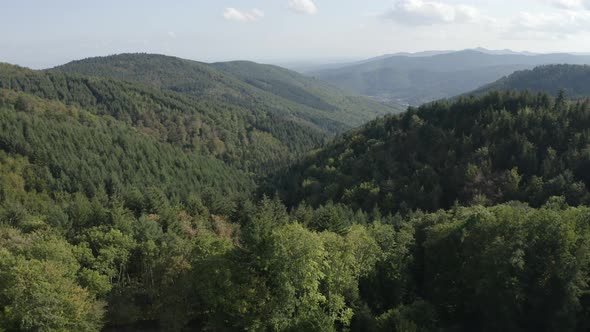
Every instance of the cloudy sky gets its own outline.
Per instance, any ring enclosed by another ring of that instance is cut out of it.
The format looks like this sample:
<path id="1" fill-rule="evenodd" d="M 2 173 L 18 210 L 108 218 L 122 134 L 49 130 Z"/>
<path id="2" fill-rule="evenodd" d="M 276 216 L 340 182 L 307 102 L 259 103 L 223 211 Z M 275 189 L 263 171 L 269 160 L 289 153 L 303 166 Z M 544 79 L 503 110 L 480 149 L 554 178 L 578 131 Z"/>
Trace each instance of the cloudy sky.
<path id="1" fill-rule="evenodd" d="M 96 1 L 74 0 L 0 0 L 0 61 L 38 68 L 48 67 L 79 58 L 125 52 L 148 52 L 168 54 L 207 62 L 237 59 L 246 59 L 265 62 L 282 62 L 304 60 L 332 60 L 370 57 L 393 52 L 468 48 L 479 47 L 547 52 L 590 52 L 590 0 L 267 0 L 104 0 Z"/>

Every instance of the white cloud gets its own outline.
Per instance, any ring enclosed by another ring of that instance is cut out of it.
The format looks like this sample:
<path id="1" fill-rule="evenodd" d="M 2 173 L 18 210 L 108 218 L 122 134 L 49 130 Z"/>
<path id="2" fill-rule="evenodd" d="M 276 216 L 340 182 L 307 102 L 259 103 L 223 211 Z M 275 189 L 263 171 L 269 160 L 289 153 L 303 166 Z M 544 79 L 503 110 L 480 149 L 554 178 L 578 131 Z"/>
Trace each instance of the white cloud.
<path id="1" fill-rule="evenodd" d="M 475 7 L 467 5 L 446 3 L 441 0 L 396 0 L 392 8 L 379 15 L 402 25 L 415 26 L 474 24 L 493 33 L 497 33 L 504 39 L 543 39 L 552 40 L 562 38 L 569 38 L 583 32 L 590 32 L 590 0 L 539 0 L 554 7 L 552 11 L 531 12 L 533 11 L 515 12 L 506 17 L 490 17 L 483 14 Z"/>
<path id="2" fill-rule="evenodd" d="M 436 1 L 422 0 L 397 0 L 394 4 L 392 8 L 383 13 L 381 16 L 401 24 L 412 25 L 427 25 L 457 23 L 471 23 L 479 21 L 483 18 L 478 9 L 474 7 L 466 5 L 452 5 Z"/>
<path id="3" fill-rule="evenodd" d="M 170 38 L 174 39 L 178 38 L 177 37 L 176 33 L 172 31 L 168 31 L 168 33 L 167 33 Z"/>
<path id="4" fill-rule="evenodd" d="M 590 11 L 568 10 L 562 10 L 549 13 L 540 13 L 522 12 L 511 20 L 508 33 L 523 34 L 539 34 L 549 36 L 566 36 L 575 34 L 586 31 L 590 31 Z"/>
<path id="5" fill-rule="evenodd" d="M 249 11 L 241 11 L 233 7 L 229 7 L 224 10 L 223 14 L 223 18 L 228 21 L 247 22 L 251 22 L 256 21 L 264 17 L 264 12 L 258 9 L 253 9 Z"/>
<path id="6" fill-rule="evenodd" d="M 528 35 L 549 38 L 568 38 L 582 32 L 586 32 L 590 31 L 590 0 L 539 0 L 542 2 L 552 5 L 555 9 L 549 12 L 520 12 L 509 21 L 509 29 L 505 32 L 526 36 Z"/>
<path id="7" fill-rule="evenodd" d="M 555 7 L 563 9 L 578 10 L 588 8 L 590 7 L 590 1 L 588 0 L 552 0 L 551 2 Z"/>
<path id="8" fill-rule="evenodd" d="M 579 18 L 574 12 L 564 13 L 554 12 L 556 13 L 539 13 L 523 12 L 515 19 L 515 26 L 528 30 L 555 30 L 570 29 L 577 25 Z"/>
<path id="9" fill-rule="evenodd" d="M 318 12 L 318 8 L 312 0 L 289 0 L 289 5 L 288 3 L 289 8 L 298 13 L 310 15 L 314 15 Z"/>

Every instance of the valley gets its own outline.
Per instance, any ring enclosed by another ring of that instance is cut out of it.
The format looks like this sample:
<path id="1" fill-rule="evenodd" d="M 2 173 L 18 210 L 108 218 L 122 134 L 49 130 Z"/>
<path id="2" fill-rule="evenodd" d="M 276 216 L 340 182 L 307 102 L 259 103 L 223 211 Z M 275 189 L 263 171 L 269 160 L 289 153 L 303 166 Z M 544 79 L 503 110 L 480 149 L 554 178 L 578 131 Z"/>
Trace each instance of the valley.
<path id="1" fill-rule="evenodd" d="M 590 64 L 590 57 L 585 55 L 557 54 L 524 54 L 513 52 L 495 52 L 479 49 L 471 49 L 455 52 L 437 52 L 414 55 L 410 54 L 392 55 L 383 56 L 372 59 L 335 68 L 315 71 L 306 73 L 311 76 L 323 80 L 348 91 L 409 105 L 416 106 L 439 99 L 450 98 L 473 90 L 520 70 L 531 69 L 538 66 L 552 64 L 572 64 L 577 65 Z"/>

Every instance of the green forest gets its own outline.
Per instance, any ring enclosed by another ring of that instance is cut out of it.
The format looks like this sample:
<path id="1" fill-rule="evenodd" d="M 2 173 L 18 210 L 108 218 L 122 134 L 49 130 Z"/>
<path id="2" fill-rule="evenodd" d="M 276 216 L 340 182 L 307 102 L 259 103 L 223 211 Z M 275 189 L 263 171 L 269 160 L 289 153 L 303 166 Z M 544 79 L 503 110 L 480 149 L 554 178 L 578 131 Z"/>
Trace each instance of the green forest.
<path id="1" fill-rule="evenodd" d="M 279 191 L 288 204 L 295 204 L 303 199 L 313 206 L 331 201 L 345 203 L 354 208 L 369 211 L 376 207 L 387 213 L 406 212 L 416 210 L 432 211 L 449 208 L 456 204 L 467 205 L 476 204 L 491 205 L 515 200 L 525 202 L 535 207 L 541 206 L 550 196 L 564 196 L 569 205 L 590 204 L 587 188 L 590 184 L 587 170 L 590 164 L 590 100 L 569 102 L 563 94 L 554 99 L 546 94 L 507 92 L 493 92 L 480 97 L 462 97 L 453 101 L 440 101 L 409 109 L 404 114 L 385 117 L 347 134 L 331 143 L 325 148 L 310 153 L 303 162 L 293 165 L 279 176 Z"/>
<path id="2" fill-rule="evenodd" d="M 516 91 L 547 92 L 556 96 L 561 89 L 571 98 L 582 99 L 586 98 L 590 93 L 590 65 L 582 65 L 560 64 L 558 65 L 548 65 L 540 66 L 530 70 L 517 71 L 495 82 L 485 85 L 471 93 L 474 94 L 484 94 L 488 92 L 496 90 L 503 91 Z"/>
<path id="3" fill-rule="evenodd" d="M 152 55 L 125 55 L 83 60 L 42 72 L 5 64 L 0 65 L 0 331 L 403 331 L 585 331 L 590 329 L 590 143 L 590 101 L 562 93 L 497 92 L 434 102 L 397 114 L 398 108 L 344 92 L 278 67 L 242 62 L 204 64 Z"/>

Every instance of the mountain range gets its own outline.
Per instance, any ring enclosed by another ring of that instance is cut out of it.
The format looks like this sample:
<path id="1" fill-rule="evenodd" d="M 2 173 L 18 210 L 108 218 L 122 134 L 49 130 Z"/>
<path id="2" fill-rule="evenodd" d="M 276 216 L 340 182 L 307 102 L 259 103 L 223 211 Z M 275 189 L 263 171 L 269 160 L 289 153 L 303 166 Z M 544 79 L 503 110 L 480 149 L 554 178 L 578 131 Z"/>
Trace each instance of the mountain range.
<path id="1" fill-rule="evenodd" d="M 482 49 L 474 49 L 455 52 L 446 51 L 399 55 L 383 56 L 335 68 L 314 71 L 305 74 L 325 81 L 345 90 L 359 94 L 404 104 L 417 105 L 439 99 L 451 97 L 474 90 L 519 70 L 530 69 L 540 65 L 551 64 L 590 64 L 590 55 L 575 55 L 563 53 L 545 54 L 520 53 L 509 51 L 493 51 Z"/>
<path id="2" fill-rule="evenodd" d="M 233 96 L 242 102 L 257 105 L 256 109 L 268 109 L 275 113 L 299 119 L 308 125 L 318 127 L 331 133 L 339 132 L 363 123 L 369 118 L 400 110 L 388 105 L 381 104 L 351 93 L 347 93 L 321 81 L 307 77 L 280 67 L 243 61 L 209 64 L 162 55 L 150 54 L 123 54 L 113 56 L 99 57 L 76 61 L 51 69 L 64 73 L 110 78 L 133 82 L 204 98 L 219 98 L 225 96 Z"/>
<path id="3" fill-rule="evenodd" d="M 109 115 L 163 142 L 171 143 L 187 150 L 212 156 L 246 171 L 259 171 L 285 162 L 291 158 L 321 144 L 331 137 L 381 115 L 400 111 L 401 109 L 366 98 L 349 94 L 318 81 L 281 68 L 242 62 L 210 65 L 167 56 L 144 54 L 124 54 L 115 56 L 86 59 L 48 70 L 36 71 L 9 65 L 0 65 L 0 88 L 26 93 L 72 105 L 76 105 L 100 115 Z"/>

